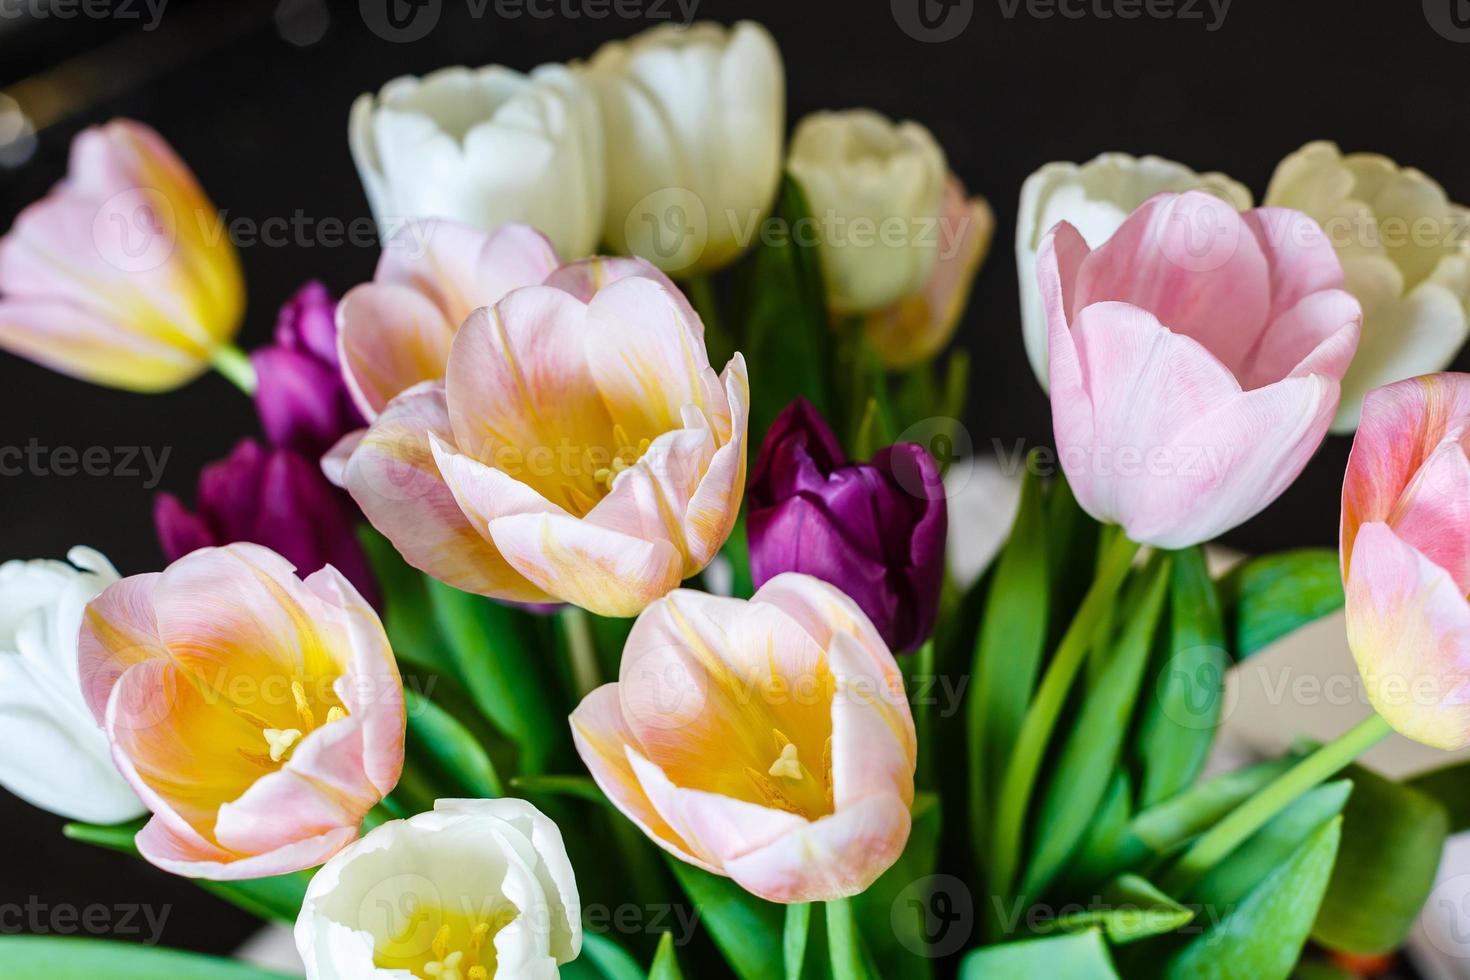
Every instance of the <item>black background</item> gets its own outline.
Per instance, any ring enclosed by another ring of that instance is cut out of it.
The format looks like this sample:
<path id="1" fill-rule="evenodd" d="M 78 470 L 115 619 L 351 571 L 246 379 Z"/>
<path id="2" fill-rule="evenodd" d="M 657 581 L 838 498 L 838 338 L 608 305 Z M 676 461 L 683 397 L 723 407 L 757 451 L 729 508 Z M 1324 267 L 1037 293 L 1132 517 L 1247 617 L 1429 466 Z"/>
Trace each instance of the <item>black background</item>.
<path id="1" fill-rule="evenodd" d="M 699 18 L 764 21 L 782 48 L 787 70 L 789 121 L 815 109 L 866 106 L 929 126 L 968 188 L 989 198 L 998 216 L 996 244 L 975 286 L 960 340 L 976 354 L 967 425 L 978 447 L 1050 442 L 1048 406 L 1027 365 L 1020 334 L 1013 250 L 1016 199 L 1024 176 L 1049 160 L 1084 160 L 1106 149 L 1156 154 L 1236 177 L 1260 197 L 1276 161 L 1312 138 L 1334 138 L 1344 149 L 1383 152 L 1436 177 L 1457 201 L 1470 201 L 1470 44 L 1454 42 L 1433 30 L 1427 13 L 1464 0 L 1234 0 L 1217 30 L 1204 0 L 1186 17 L 1105 18 L 1115 0 L 1072 0 L 1069 17 L 1025 0 L 972 0 L 968 25 L 952 41 L 927 43 L 904 32 L 888 0 L 789 0 L 768 3 L 698 0 Z M 448 64 L 504 63 L 519 69 L 588 55 L 598 42 L 652 26 L 644 19 L 573 17 L 581 0 L 549 0 L 518 16 L 471 16 L 472 0 L 446 0 L 436 29 L 415 43 L 392 43 L 368 31 L 357 3 L 171 0 L 156 31 L 144 32 L 138 21 L 0 17 L 0 85 L 12 85 L 76 56 L 103 57 L 94 98 L 41 132 L 35 156 L 18 169 L 0 171 L 0 228 L 64 173 L 68 141 L 82 127 L 119 114 L 147 121 L 176 147 L 229 218 L 354 221 L 368 214 L 344 137 L 351 99 L 401 73 L 420 74 Z M 199 468 L 256 429 L 251 405 L 217 375 L 168 396 L 141 396 L 94 388 L 0 353 L 0 446 L 147 446 L 170 453 L 161 488 L 189 496 Z M 254 928 L 249 918 L 139 862 L 62 841 L 58 821 L 0 792 L 0 907 L 34 898 L 47 903 L 170 903 L 166 944 L 228 951 Z M 127 574 L 160 565 L 143 477 L 29 476 L 0 478 L 0 558 L 60 556 L 76 542 L 100 548 Z M 279 304 L 307 277 L 321 278 L 338 292 L 370 277 L 376 248 L 305 244 L 241 248 L 251 302 L 240 341 L 248 349 L 267 340 Z M 1349 440 L 1331 437 L 1303 476 L 1273 507 L 1226 539 L 1247 550 L 1335 543 L 1339 485 Z M 14 13 L 18 0 L 0 0 L 0 12 Z"/>

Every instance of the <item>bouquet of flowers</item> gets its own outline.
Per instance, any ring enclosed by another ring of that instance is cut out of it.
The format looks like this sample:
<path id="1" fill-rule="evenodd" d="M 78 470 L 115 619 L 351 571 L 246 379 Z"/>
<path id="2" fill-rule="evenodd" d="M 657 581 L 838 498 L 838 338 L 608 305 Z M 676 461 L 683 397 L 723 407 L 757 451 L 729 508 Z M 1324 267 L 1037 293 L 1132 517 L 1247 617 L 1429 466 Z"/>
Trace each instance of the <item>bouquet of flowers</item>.
<path id="1" fill-rule="evenodd" d="M 1461 210 L 1424 174 L 1315 142 L 1280 163 L 1260 208 L 1240 183 L 1149 156 L 1046 164 L 1021 187 L 1016 245 L 1027 352 L 1052 401 L 1055 442 L 1026 456 L 996 549 L 983 544 L 963 403 L 986 370 L 949 344 L 994 229 L 985 200 L 968 196 L 925 127 L 860 110 L 812 114 L 785 141 L 783 65 L 771 35 L 749 23 L 656 29 L 567 66 L 446 70 L 392 81 L 350 109 L 350 145 L 383 241 L 375 276 L 339 297 L 315 281 L 284 302 L 272 341 L 247 355 L 234 346 L 246 290 L 230 237 L 206 233 L 215 208 L 184 161 L 146 124 L 119 119 L 76 136 L 66 177 L 0 240 L 0 347 L 97 385 L 163 394 L 215 368 L 255 402 L 261 429 L 202 472 L 193 502 L 161 494 L 154 516 L 167 567 L 122 577 L 98 551 L 0 566 L 0 784 L 67 819 L 76 841 L 129 852 L 267 920 L 290 924 L 307 978 L 485 980 L 491 977 L 1028 978 L 1339 976 L 1346 959 L 1395 951 L 1431 890 L 1445 834 L 1470 822 L 1464 777 L 1452 769 L 1400 784 L 1353 764 L 1391 730 L 1442 750 L 1470 744 L 1470 376 L 1438 373 L 1466 339 L 1470 268 Z M 1338 607 L 1375 715 L 1334 740 L 1204 779 L 1232 665 Z M 1248 558 L 1222 574 L 1203 546 L 1271 505 L 1331 432 L 1356 431 L 1341 498 L 1341 553 L 1305 549 Z M 269 977 L 244 963 L 98 940 L 0 936 L 6 976 Z"/>

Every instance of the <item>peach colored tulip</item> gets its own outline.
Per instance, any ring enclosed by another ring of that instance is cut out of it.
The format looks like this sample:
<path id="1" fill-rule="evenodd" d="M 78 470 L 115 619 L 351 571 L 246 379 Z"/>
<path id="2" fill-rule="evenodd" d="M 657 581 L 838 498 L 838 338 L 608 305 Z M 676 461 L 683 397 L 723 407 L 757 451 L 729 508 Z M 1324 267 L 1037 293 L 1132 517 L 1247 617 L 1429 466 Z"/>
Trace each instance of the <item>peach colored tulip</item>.
<path id="1" fill-rule="evenodd" d="M 560 264 L 556 251 L 544 235 L 524 225 L 508 224 L 490 234 L 452 221 L 434 219 L 407 223 L 384 244 L 373 282 L 357 286 L 344 296 L 338 309 L 340 359 L 345 380 L 365 418 L 374 419 L 394 396 L 422 381 L 443 378 L 452 340 L 465 319 L 477 308 L 494 304 L 513 289 L 542 282 Z"/>
<path id="2" fill-rule="evenodd" d="M 24 210 L 0 245 L 0 347 L 60 372 L 98 384 L 144 392 L 168 391 L 197 377 L 233 338 L 245 309 L 243 283 L 237 254 L 215 209 L 188 168 L 154 130 L 127 119 L 84 130 L 72 143 L 68 175 L 48 196 Z"/>
<path id="3" fill-rule="evenodd" d="M 746 470 L 746 422 L 749 394 L 744 362 L 738 353 L 718 377 L 707 362 L 702 324 L 678 290 L 663 274 L 641 259 L 589 259 L 561 268 L 542 285 L 514 290 L 492 308 L 477 310 L 455 335 L 443 382 L 423 382 L 395 398 L 353 448 L 339 476 L 365 514 L 411 564 L 460 589 L 510 601 L 572 603 L 602 615 L 631 616 L 706 566 L 727 539 L 740 506 Z"/>
<path id="4" fill-rule="evenodd" d="M 363 816 L 396 785 L 403 764 L 405 711 L 399 674 L 382 625 L 360 594 L 330 565 L 301 581 L 285 559 L 257 545 L 236 544 L 193 552 L 159 573 L 135 575 L 113 584 L 87 607 L 80 634 L 79 660 L 83 697 L 111 743 L 114 762 L 154 816 L 135 838 L 140 852 L 151 863 L 179 875 L 224 880 L 273 875 L 319 865 L 356 838 Z"/>
<path id="5" fill-rule="evenodd" d="M 1470 744 L 1470 548 L 1470 374 L 1449 373 L 1423 376 L 1378 388 L 1368 394 L 1347 467 L 1342 494 L 1341 555 L 1348 640 L 1373 706 L 1399 733 L 1432 746 L 1453 751 Z"/>
<path id="6" fill-rule="evenodd" d="M 1177 549 L 1213 538 L 1258 513 L 1293 481 L 1321 442 L 1338 404 L 1340 384 L 1357 344 L 1361 314 L 1357 301 L 1342 289 L 1342 271 L 1331 245 L 1314 221 L 1297 212 L 1266 207 L 1239 214 L 1232 205 L 1203 192 L 1156 195 L 1137 209 L 1105 244 L 1091 251 L 1073 226 L 1062 221 L 1044 239 L 1038 257 L 1038 275 L 1050 336 L 1050 388 L 1056 441 L 1063 469 L 1080 504 L 1096 519 L 1120 524 L 1134 541 Z"/>
<path id="7" fill-rule="evenodd" d="M 570 717 L 577 749 L 600 787 L 654 842 L 683 861 L 725 876 L 760 898 L 785 903 L 827 900 L 859 894 L 899 857 L 910 833 L 916 751 L 914 726 L 896 661 L 861 610 L 837 588 L 807 575 L 787 572 L 768 581 L 749 602 L 680 589 L 647 609 L 637 621 L 625 647 L 618 681 L 591 692 Z"/>
<path id="8" fill-rule="evenodd" d="M 890 370 L 904 370 L 936 357 L 953 336 L 968 299 L 972 282 L 987 254 L 994 229 L 994 215 L 984 197 L 967 198 L 963 184 L 951 173 L 945 185 L 934 246 L 938 249 L 934 267 L 922 291 L 864 317 L 865 340 Z"/>

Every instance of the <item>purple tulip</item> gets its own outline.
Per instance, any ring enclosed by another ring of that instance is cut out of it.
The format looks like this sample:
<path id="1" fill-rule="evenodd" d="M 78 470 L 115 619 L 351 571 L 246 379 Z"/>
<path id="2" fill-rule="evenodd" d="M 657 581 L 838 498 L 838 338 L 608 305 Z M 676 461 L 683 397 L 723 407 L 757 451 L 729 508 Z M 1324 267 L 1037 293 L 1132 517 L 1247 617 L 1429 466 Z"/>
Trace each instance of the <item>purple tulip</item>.
<path id="1" fill-rule="evenodd" d="M 318 458 L 344 434 L 367 425 L 352 401 L 340 373 L 335 316 L 337 302 L 322 283 L 313 281 L 302 287 L 280 310 L 273 344 L 255 351 L 250 357 L 257 376 L 256 408 L 270 443 Z"/>
<path id="2" fill-rule="evenodd" d="M 908 442 L 881 449 L 869 463 L 849 463 L 831 430 L 811 403 L 799 398 L 780 413 L 767 435 L 756 462 L 749 492 L 748 537 L 752 575 L 757 586 L 784 571 L 809 573 L 842 589 L 863 609 L 893 651 L 912 651 L 922 644 L 934 626 L 940 597 L 947 512 L 938 465 L 922 447 Z"/>
<path id="3" fill-rule="evenodd" d="M 271 548 L 293 563 L 303 577 L 326 564 L 334 565 L 374 605 L 379 595 L 365 554 L 354 533 L 354 517 L 344 496 L 324 478 L 316 461 L 285 448 L 266 448 L 253 439 L 244 439 L 225 460 L 208 465 L 200 472 L 195 512 L 191 513 L 175 496 L 163 492 L 155 498 L 154 521 L 165 556 L 171 562 L 199 548 L 237 542 L 251 542 Z"/>

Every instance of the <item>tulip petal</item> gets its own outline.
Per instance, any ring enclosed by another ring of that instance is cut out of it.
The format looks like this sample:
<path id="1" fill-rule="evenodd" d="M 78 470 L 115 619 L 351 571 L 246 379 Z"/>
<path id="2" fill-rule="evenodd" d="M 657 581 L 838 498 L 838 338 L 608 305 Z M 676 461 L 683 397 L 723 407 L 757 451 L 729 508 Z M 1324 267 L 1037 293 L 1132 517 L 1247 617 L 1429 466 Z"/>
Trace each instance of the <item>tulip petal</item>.
<path id="1" fill-rule="evenodd" d="M 1194 191 L 1176 195 L 1159 194 L 1135 210 L 1111 238 L 1083 261 L 1077 272 L 1075 303 L 1080 307 L 1116 300 L 1150 311 L 1167 329 L 1198 341 L 1231 371 L 1239 367 L 1267 326 L 1272 305 L 1270 269 L 1255 234 L 1233 206 L 1210 194 Z"/>
<path id="2" fill-rule="evenodd" d="M 1271 294 L 1270 320 L 1277 319 L 1309 295 L 1320 291 L 1341 289 L 1343 282 L 1342 267 L 1329 239 L 1318 224 L 1305 214 L 1288 208 L 1262 207 L 1242 213 L 1242 220 L 1255 236 L 1270 270 Z"/>
<path id="3" fill-rule="evenodd" d="M 673 589 L 681 579 L 683 562 L 678 550 L 665 540 L 643 541 L 563 514 L 519 514 L 490 521 L 490 537 L 504 560 L 543 594 L 540 598 L 519 600 L 546 602 L 548 597 L 569 602 L 602 616 L 629 616 L 637 614 L 653 600 Z"/>
<path id="4" fill-rule="evenodd" d="M 151 660 L 172 661 L 172 656 L 159 638 L 154 602 L 160 573 L 146 573 L 126 578 L 112 584 L 86 607 L 78 643 L 79 680 L 85 702 L 99 725 L 103 723 L 114 686 L 129 668 Z"/>
<path id="5" fill-rule="evenodd" d="M 871 796 L 892 795 L 912 804 L 916 758 L 916 733 L 903 683 L 896 684 L 873 664 L 871 656 L 853 636 L 838 632 L 827 651 L 829 664 L 838 684 L 832 707 L 832 775 L 834 803 L 839 811 Z"/>
<path id="6" fill-rule="evenodd" d="M 0 302 L 0 347 L 51 369 L 89 382 L 140 392 L 153 392 L 172 389 L 201 374 L 208 364 L 161 340 L 152 339 L 149 329 L 139 329 L 135 323 L 122 324 L 68 302 L 51 299 L 12 296 Z"/>
<path id="7" fill-rule="evenodd" d="M 409 221 L 385 244 L 375 275 L 375 282 L 404 286 L 433 301 L 454 329 L 475 309 L 495 304 L 514 289 L 540 283 L 558 268 L 559 258 L 549 239 L 525 224 L 504 224 L 488 234 L 471 226 L 444 219 Z"/>
<path id="8" fill-rule="evenodd" d="M 420 293 L 400 285 L 371 283 L 355 287 L 344 296 L 338 308 L 339 331 L 338 342 L 344 378 L 361 413 L 370 420 L 376 417 L 393 397 L 421 382 L 442 378 L 458 324 L 450 322 L 439 308 Z"/>
<path id="9" fill-rule="evenodd" d="M 1461 594 L 1470 593 L 1470 465 L 1463 440 L 1468 433 L 1458 438 L 1450 437 L 1441 442 L 1419 466 L 1386 521 L 1398 538 L 1449 574 Z"/>
<path id="10" fill-rule="evenodd" d="M 912 830 L 909 810 L 900 799 L 890 796 L 873 796 L 774 840 L 771 844 L 725 862 L 724 870 L 736 883 L 757 896 L 773 902 L 788 903 L 829 900 L 860 894 L 899 858 Z"/>
<path id="11" fill-rule="evenodd" d="M 716 451 L 687 507 L 684 519 L 684 533 L 688 557 L 685 570 L 692 568 L 696 571 L 705 567 L 729 538 L 739 512 L 746 474 L 748 421 L 750 398 L 749 383 L 744 358 L 738 351 L 727 365 L 722 376 L 730 412 L 730 436 L 728 441 Z"/>
<path id="12" fill-rule="evenodd" d="M 1375 709 L 1401 734 L 1436 748 L 1455 751 L 1470 743 L 1470 604 L 1448 573 L 1408 545 L 1381 522 L 1368 522 L 1358 528 L 1345 585 L 1347 638 Z"/>
<path id="13" fill-rule="evenodd" d="M 437 467 L 429 440 L 431 434 L 445 443 L 453 440 L 442 383 L 428 382 L 396 398 L 362 438 L 347 465 L 344 483 L 373 526 L 391 540 L 406 562 L 463 591 L 523 602 L 547 602 L 550 597 L 512 568 L 482 531 L 469 523 Z"/>
<path id="14" fill-rule="evenodd" d="M 1356 299 L 1343 290 L 1333 289 L 1307 295 L 1273 322 L 1240 377 L 1243 388 L 1250 389 L 1263 386 L 1286 377 L 1303 377 L 1313 374 L 1337 379 L 1343 376 L 1353 358 L 1360 332 L 1361 309 Z"/>

